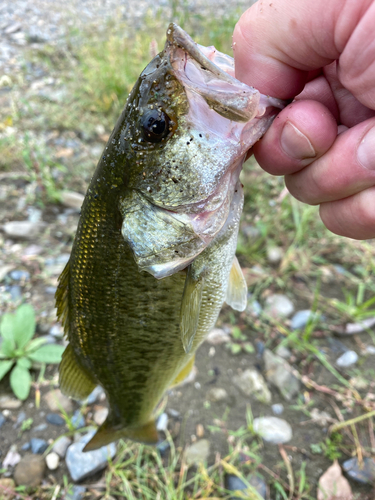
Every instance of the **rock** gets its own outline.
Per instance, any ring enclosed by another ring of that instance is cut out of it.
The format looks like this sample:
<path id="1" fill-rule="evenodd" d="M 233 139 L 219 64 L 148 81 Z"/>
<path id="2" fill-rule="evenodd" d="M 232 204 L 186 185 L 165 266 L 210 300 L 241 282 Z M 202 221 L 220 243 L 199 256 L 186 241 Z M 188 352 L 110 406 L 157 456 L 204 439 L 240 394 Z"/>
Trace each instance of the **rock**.
<path id="1" fill-rule="evenodd" d="M 287 360 L 288 359 L 291 357 L 292 353 L 289 349 L 281 344 L 276 348 L 275 352 L 277 355 L 278 356 L 282 358 Z"/>
<path id="2" fill-rule="evenodd" d="M 71 419 L 71 423 L 76 430 L 85 426 L 85 419 L 80 410 L 76 410 L 73 415 Z"/>
<path id="3" fill-rule="evenodd" d="M 228 394 L 226 390 L 222 388 L 217 387 L 213 387 L 207 392 L 206 397 L 209 401 L 214 402 L 218 402 L 223 401 L 228 399 Z"/>
<path id="4" fill-rule="evenodd" d="M 267 442 L 275 444 L 285 443 L 289 442 L 292 438 L 292 429 L 288 422 L 282 419 L 275 417 L 271 416 L 269 417 L 265 417 L 255 418 L 253 424 L 253 429 Z"/>
<path id="5" fill-rule="evenodd" d="M 246 498 L 251 499 L 260 497 L 266 499 L 267 487 L 265 482 L 261 476 L 256 474 L 251 474 L 245 479 L 253 488 L 249 488 L 242 479 L 232 474 L 227 474 L 224 479 L 225 489 L 234 492 L 234 494 L 230 496 L 230 500 L 238 500 Z M 258 493 L 259 496 L 255 497 L 254 490 Z M 235 493 L 237 492 L 241 492 L 239 497 Z"/>
<path id="6" fill-rule="evenodd" d="M 344 470 L 351 479 L 360 483 L 365 484 L 374 484 L 375 480 L 375 460 L 372 458 L 364 458 L 362 464 L 360 464 L 357 458 L 352 458 L 345 461 L 342 465 Z"/>
<path id="7" fill-rule="evenodd" d="M 365 378 L 359 375 L 355 377 L 352 377 L 349 381 L 350 385 L 359 390 L 366 390 L 369 385 L 369 381 Z"/>
<path id="8" fill-rule="evenodd" d="M 52 450 L 56 453 L 62 458 L 64 458 L 68 447 L 69 447 L 71 443 L 71 439 L 66 436 L 61 436 L 54 444 Z"/>
<path id="9" fill-rule="evenodd" d="M 291 328 L 292 330 L 301 329 L 305 327 L 309 321 L 317 319 L 320 316 L 318 315 L 312 311 L 307 309 L 308 310 L 300 310 L 295 313 L 291 319 Z"/>
<path id="10" fill-rule="evenodd" d="M 0 267 L 0 282 L 4 280 L 4 279 L 8 274 L 14 267 L 14 265 L 5 265 Z"/>
<path id="11" fill-rule="evenodd" d="M 49 470 L 56 470 L 58 467 L 60 459 L 59 455 L 55 452 L 51 452 L 45 457 L 46 464 Z"/>
<path id="12" fill-rule="evenodd" d="M 81 194 L 76 192 L 70 191 L 63 191 L 62 193 L 61 191 L 61 196 L 60 200 L 62 204 L 66 207 L 78 210 L 80 210 L 84 200 L 84 195 Z"/>
<path id="13" fill-rule="evenodd" d="M 20 286 L 18 285 L 14 285 L 8 288 L 10 289 L 6 290 L 10 293 L 12 301 L 15 302 L 19 300 L 22 296 L 22 290 Z"/>
<path id="14" fill-rule="evenodd" d="M 46 415 L 46 418 L 47 422 L 53 425 L 57 426 L 61 426 L 65 424 L 65 420 L 59 414 L 55 413 L 50 413 Z"/>
<path id="15" fill-rule="evenodd" d="M 64 500 L 83 500 L 85 495 L 86 489 L 85 487 L 77 485 L 75 485 L 70 488 L 69 489 L 67 494 L 65 495 Z"/>
<path id="16" fill-rule="evenodd" d="M 101 406 L 102 407 L 98 407 L 95 411 L 93 417 L 94 422 L 99 426 L 101 426 L 104 422 L 106 419 L 108 415 L 108 408 Z"/>
<path id="17" fill-rule="evenodd" d="M 55 389 L 48 392 L 44 397 L 48 407 L 52 412 L 57 412 L 61 410 L 61 408 L 67 413 L 71 413 L 73 409 L 73 405 L 72 400 L 65 396 L 61 393 L 60 389 Z"/>
<path id="18" fill-rule="evenodd" d="M 351 350 L 350 350 L 348 351 L 347 351 L 339 357 L 336 361 L 337 366 L 344 368 L 350 367 L 358 361 L 358 356 L 356 352 Z"/>
<path id="19" fill-rule="evenodd" d="M 21 426 L 23 421 L 26 419 L 26 413 L 22 411 L 18 414 L 16 422 L 13 427 L 16 428 L 20 427 Z"/>
<path id="20" fill-rule="evenodd" d="M 371 318 L 366 318 L 359 322 L 355 323 L 349 323 L 346 325 L 344 333 L 347 335 L 350 335 L 360 333 L 367 330 L 373 326 L 375 325 L 375 317 L 369 317 Z"/>
<path id="21" fill-rule="evenodd" d="M 264 353 L 265 373 L 267 380 L 277 387 L 282 395 L 287 401 L 291 401 L 294 396 L 298 394 L 300 387 L 300 381 L 292 374 L 292 369 L 288 362 L 273 353 L 267 348 Z"/>
<path id="22" fill-rule="evenodd" d="M 48 444 L 44 439 L 38 438 L 33 438 L 30 440 L 31 450 L 33 454 L 43 454 L 46 449 L 48 448 Z"/>
<path id="23" fill-rule="evenodd" d="M 91 405 L 98 401 L 103 401 L 105 398 L 105 393 L 102 387 L 101 386 L 97 386 L 91 393 L 87 398 L 86 403 L 89 405 Z"/>
<path id="24" fill-rule="evenodd" d="M 26 240 L 35 238 L 47 225 L 46 223 L 42 222 L 18 221 L 6 222 L 2 227 L 3 230 L 8 237 L 15 239 L 21 239 Z"/>
<path id="25" fill-rule="evenodd" d="M 15 281 L 28 281 L 30 278 L 30 273 L 26 271 L 22 270 L 14 270 L 10 273 L 10 277 Z"/>
<path id="26" fill-rule="evenodd" d="M 261 374 L 257 370 L 253 369 L 247 369 L 239 375 L 235 375 L 233 378 L 233 383 L 247 396 L 253 395 L 260 401 L 266 403 L 270 403 L 272 397 L 266 382 Z"/>
<path id="27" fill-rule="evenodd" d="M 157 443 L 156 448 L 160 455 L 163 457 L 169 449 L 170 448 L 170 444 L 168 440 L 164 440 Z"/>
<path id="28" fill-rule="evenodd" d="M 5 34 L 9 35 L 17 32 L 21 30 L 22 29 L 22 25 L 18 22 L 15 22 L 15 23 L 8 25 L 4 31 Z"/>
<path id="29" fill-rule="evenodd" d="M 96 472 L 106 467 L 109 457 L 113 458 L 116 452 L 116 447 L 114 443 L 102 447 L 93 451 L 84 452 L 82 451 L 84 447 L 93 436 L 96 430 L 92 430 L 70 446 L 67 451 L 65 461 L 73 481 L 78 482 L 92 475 Z"/>
<path id="30" fill-rule="evenodd" d="M 186 448 L 185 453 L 185 460 L 188 465 L 197 465 L 204 462 L 208 459 L 210 448 L 210 442 L 206 439 L 201 439 Z"/>
<path id="31" fill-rule="evenodd" d="M 168 422 L 168 416 L 166 413 L 162 413 L 157 420 L 156 425 L 156 429 L 161 432 L 165 432 L 167 430 Z"/>
<path id="32" fill-rule="evenodd" d="M 53 337 L 60 339 L 63 338 L 64 332 L 64 331 L 61 325 L 57 324 L 55 324 L 50 328 L 48 333 Z"/>
<path id="33" fill-rule="evenodd" d="M 294 306 L 290 299 L 286 296 L 281 294 L 275 294 L 267 297 L 265 303 L 264 312 L 269 316 L 275 319 L 286 318 L 290 316 L 294 311 Z"/>
<path id="34" fill-rule="evenodd" d="M 244 498 L 244 495 L 248 495 L 246 494 L 251 492 L 247 491 L 247 487 L 245 483 L 240 478 L 235 475 L 231 474 L 226 474 L 224 480 L 225 489 L 232 492 L 242 492 L 241 497 L 240 497 L 235 494 L 228 497 L 232 500 L 239 500 L 240 498 Z"/>
<path id="35" fill-rule="evenodd" d="M 248 301 L 246 308 L 246 313 L 253 316 L 258 317 L 262 312 L 262 307 L 260 303 L 257 300 L 249 298 Z"/>
<path id="36" fill-rule="evenodd" d="M 17 452 L 17 448 L 16 445 L 12 445 L 5 457 L 2 464 L 3 468 L 7 469 L 7 468 L 11 467 L 11 468 L 15 466 L 20 462 L 21 458 L 20 454 Z"/>
<path id="37" fill-rule="evenodd" d="M 215 328 L 210 331 L 210 332 L 206 338 L 206 340 L 209 344 L 214 345 L 218 345 L 229 342 L 230 340 L 230 335 L 223 330 L 219 328 Z"/>
<path id="38" fill-rule="evenodd" d="M 41 432 L 45 431 L 48 427 L 49 426 L 45 423 L 41 423 L 43 424 L 40 424 L 33 429 L 34 432 Z"/>
<path id="39" fill-rule="evenodd" d="M 4 477 L 0 479 L 0 498 L 3 500 L 14 500 L 15 497 L 16 499 L 15 488 L 15 483 L 13 479 Z"/>
<path id="40" fill-rule="evenodd" d="M 282 414 L 284 410 L 284 406 L 281 404 L 275 404 L 271 406 L 273 413 L 276 415 L 280 415 Z"/>
<path id="41" fill-rule="evenodd" d="M 323 427 L 326 427 L 329 423 L 333 421 L 332 417 L 331 416 L 328 412 L 323 411 L 319 411 L 319 409 L 314 407 L 311 411 L 310 415 L 312 420 L 319 425 Z"/>
<path id="42" fill-rule="evenodd" d="M 14 479 L 17 485 L 36 487 L 41 484 L 45 469 L 45 461 L 41 455 L 37 455 L 28 454 L 24 456 L 16 467 L 14 473 Z"/>
<path id="43" fill-rule="evenodd" d="M 267 257 L 268 261 L 272 264 L 279 264 L 282 259 L 284 255 L 283 249 L 280 247 L 268 247 L 267 250 Z"/>
<path id="44" fill-rule="evenodd" d="M 12 398 L 8 396 L 0 396 L 0 408 L 2 409 L 15 410 L 21 407 L 22 403 L 20 400 Z"/>
<path id="45" fill-rule="evenodd" d="M 375 346 L 371 345 L 370 345 L 366 347 L 366 353 L 371 354 L 369 355 L 374 355 L 375 353 Z"/>
<path id="46" fill-rule="evenodd" d="M 27 442 L 23 444 L 21 448 L 22 451 L 26 451 L 30 450 L 31 444 L 30 446 L 30 442 Z"/>
<path id="47" fill-rule="evenodd" d="M 6 420 L 6 419 L 2 413 L 0 413 L 0 428 L 5 424 Z"/>

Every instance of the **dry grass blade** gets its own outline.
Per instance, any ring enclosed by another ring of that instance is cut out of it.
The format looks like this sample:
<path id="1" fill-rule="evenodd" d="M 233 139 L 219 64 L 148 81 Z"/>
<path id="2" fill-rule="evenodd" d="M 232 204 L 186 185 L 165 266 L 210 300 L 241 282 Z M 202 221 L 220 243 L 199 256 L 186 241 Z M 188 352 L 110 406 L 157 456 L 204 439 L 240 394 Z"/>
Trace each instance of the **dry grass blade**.
<path id="1" fill-rule="evenodd" d="M 292 500 L 294 495 L 295 486 L 294 481 L 294 476 L 292 467 L 288 456 L 283 445 L 279 444 L 279 451 L 282 458 L 285 464 L 287 470 L 287 474 L 289 485 L 289 500 Z"/>

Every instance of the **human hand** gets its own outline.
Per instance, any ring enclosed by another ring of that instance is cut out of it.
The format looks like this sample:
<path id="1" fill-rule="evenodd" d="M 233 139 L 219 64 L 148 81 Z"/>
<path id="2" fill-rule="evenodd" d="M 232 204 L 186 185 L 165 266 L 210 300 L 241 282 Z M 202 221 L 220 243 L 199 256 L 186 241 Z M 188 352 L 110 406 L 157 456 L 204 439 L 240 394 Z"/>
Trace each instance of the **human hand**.
<path id="1" fill-rule="evenodd" d="M 260 0 L 243 14 L 236 26 L 233 37 L 236 77 L 266 94 L 282 99 L 296 99 L 281 111 L 264 137 L 253 148 L 257 161 L 268 172 L 275 175 L 285 175 L 286 186 L 294 197 L 306 203 L 320 205 L 320 215 L 327 228 L 338 234 L 358 239 L 375 238 L 375 0 L 316 0 L 312 2 L 297 0 Z"/>

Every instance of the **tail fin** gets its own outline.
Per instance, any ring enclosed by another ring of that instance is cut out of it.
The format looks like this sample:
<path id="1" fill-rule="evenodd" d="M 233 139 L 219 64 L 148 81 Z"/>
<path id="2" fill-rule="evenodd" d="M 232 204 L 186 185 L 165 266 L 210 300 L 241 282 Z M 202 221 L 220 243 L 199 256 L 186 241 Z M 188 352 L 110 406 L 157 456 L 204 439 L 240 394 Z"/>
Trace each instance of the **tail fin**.
<path id="1" fill-rule="evenodd" d="M 89 441 L 83 449 L 84 452 L 94 450 L 106 445 L 121 438 L 129 439 L 146 444 L 156 444 L 158 441 L 158 435 L 154 419 L 145 424 L 137 427 L 129 427 L 122 429 L 116 429 L 111 422 L 107 419 L 98 430 L 91 440 Z"/>

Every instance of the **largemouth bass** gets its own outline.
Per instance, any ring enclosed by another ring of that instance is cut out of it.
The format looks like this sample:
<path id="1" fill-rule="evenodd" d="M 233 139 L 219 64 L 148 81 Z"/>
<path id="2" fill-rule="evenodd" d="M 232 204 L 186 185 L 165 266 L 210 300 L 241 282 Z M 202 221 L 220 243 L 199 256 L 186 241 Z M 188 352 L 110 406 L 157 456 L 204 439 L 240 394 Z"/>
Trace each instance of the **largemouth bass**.
<path id="1" fill-rule="evenodd" d="M 194 353 L 214 325 L 224 300 L 235 309 L 242 310 L 246 307 L 247 287 L 235 254 L 239 222 L 243 204 L 243 195 L 239 175 L 247 151 L 265 132 L 283 104 L 236 80 L 232 58 L 211 47 L 198 46 L 178 25 L 170 24 L 165 47 L 142 72 L 109 139 L 86 194 L 70 259 L 60 278 L 56 296 L 57 310 L 69 341 L 60 366 L 60 385 L 63 393 L 82 400 L 99 384 L 104 388 L 109 402 L 109 413 L 107 419 L 84 449 L 95 449 L 121 437 L 154 444 L 158 439 L 153 412 L 166 390 L 186 377 L 194 364 Z"/>

